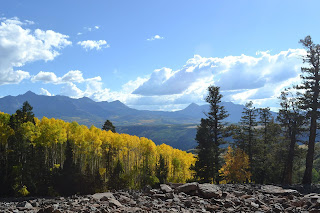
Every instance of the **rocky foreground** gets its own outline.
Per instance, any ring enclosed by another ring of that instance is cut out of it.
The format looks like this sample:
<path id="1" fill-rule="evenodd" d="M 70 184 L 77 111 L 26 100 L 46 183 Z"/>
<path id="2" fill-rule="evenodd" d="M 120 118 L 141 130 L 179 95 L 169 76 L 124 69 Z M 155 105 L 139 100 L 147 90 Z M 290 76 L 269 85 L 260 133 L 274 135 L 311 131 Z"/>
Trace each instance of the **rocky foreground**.
<path id="1" fill-rule="evenodd" d="M 312 189 L 305 190 L 305 188 L 285 189 L 281 187 L 269 185 L 262 185 L 246 184 L 241 185 L 235 184 L 217 185 L 207 184 L 190 183 L 186 184 L 168 184 L 170 185 L 161 184 L 159 189 L 152 189 L 147 187 L 142 191 L 118 191 L 99 193 L 92 195 L 50 198 L 46 198 L 0 199 L 0 212 L 28 212 L 51 213 L 76 212 L 160 212 L 257 212 L 320 212 L 320 196 L 318 189 L 312 190 L 319 193 L 310 193 Z"/>

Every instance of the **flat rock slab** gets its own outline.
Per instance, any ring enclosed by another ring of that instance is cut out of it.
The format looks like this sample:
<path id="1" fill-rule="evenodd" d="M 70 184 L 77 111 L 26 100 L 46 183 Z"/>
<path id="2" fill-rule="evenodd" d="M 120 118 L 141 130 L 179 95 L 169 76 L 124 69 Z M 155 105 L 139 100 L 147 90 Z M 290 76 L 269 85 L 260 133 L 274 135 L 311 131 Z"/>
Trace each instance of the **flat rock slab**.
<path id="1" fill-rule="evenodd" d="M 115 199 L 115 198 L 112 193 L 108 192 L 103 192 L 105 193 L 97 193 L 92 195 L 93 198 L 97 200 L 106 201 L 106 200 Z"/>
<path id="2" fill-rule="evenodd" d="M 263 185 L 265 186 L 261 186 L 261 192 L 263 193 L 277 195 L 291 195 L 289 194 L 296 195 L 300 193 L 296 190 L 290 189 L 283 189 L 282 187 L 270 185 Z"/>
<path id="3" fill-rule="evenodd" d="M 220 198 L 222 194 L 222 192 L 219 186 L 212 184 L 199 184 L 198 187 L 199 192 L 202 197 L 207 198 Z"/>

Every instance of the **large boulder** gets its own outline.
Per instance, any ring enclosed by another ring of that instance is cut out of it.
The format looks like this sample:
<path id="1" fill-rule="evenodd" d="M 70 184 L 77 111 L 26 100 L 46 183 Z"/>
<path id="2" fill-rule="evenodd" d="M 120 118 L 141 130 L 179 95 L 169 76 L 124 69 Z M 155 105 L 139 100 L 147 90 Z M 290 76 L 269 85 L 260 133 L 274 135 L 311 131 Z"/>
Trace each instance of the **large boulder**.
<path id="1" fill-rule="evenodd" d="M 198 188 L 198 184 L 197 182 L 193 182 L 191 183 L 187 183 L 177 187 L 175 190 L 175 191 L 180 192 L 188 193 L 194 191 L 196 191 Z"/>
<path id="2" fill-rule="evenodd" d="M 199 184 L 198 187 L 199 193 L 202 197 L 207 198 L 220 198 L 222 194 L 222 192 L 219 186 L 213 184 L 209 184 L 208 183 L 204 184 Z"/>
<path id="3" fill-rule="evenodd" d="M 116 199 L 115 198 L 112 193 L 108 192 L 103 192 L 105 193 L 97 193 L 92 195 L 93 198 L 97 200 L 104 201 L 105 201 L 112 199 Z"/>

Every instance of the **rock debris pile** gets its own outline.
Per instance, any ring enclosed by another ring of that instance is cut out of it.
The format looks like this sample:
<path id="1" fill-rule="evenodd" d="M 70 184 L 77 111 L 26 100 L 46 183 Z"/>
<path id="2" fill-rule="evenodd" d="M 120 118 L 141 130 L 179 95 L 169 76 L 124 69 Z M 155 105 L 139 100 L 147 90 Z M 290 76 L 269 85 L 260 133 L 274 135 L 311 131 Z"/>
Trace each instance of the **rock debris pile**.
<path id="1" fill-rule="evenodd" d="M 93 195 L 49 198 L 24 198 L 24 200 L 18 199 L 0 199 L 0 212 L 28 212 L 51 213 L 78 212 L 82 212 L 86 213 L 93 212 L 172 212 L 269 212 L 320 212 L 320 194 L 316 193 L 301 193 L 297 190 L 293 189 L 285 189 L 278 186 L 269 185 L 237 184 L 215 185 L 209 184 L 186 183 L 188 184 L 161 184 L 159 189 L 154 189 L 147 187 L 142 191 L 133 191 L 135 190 L 124 191 L 120 190 L 111 192 L 99 193 Z"/>

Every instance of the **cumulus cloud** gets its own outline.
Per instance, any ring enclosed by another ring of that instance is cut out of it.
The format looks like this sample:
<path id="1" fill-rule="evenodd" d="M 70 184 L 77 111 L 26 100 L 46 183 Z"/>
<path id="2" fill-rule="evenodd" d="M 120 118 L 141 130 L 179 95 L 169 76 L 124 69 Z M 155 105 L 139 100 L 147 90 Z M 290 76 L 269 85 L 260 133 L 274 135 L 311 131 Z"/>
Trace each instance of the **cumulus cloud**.
<path id="1" fill-rule="evenodd" d="M 103 48 L 109 48 L 110 46 L 111 45 L 107 44 L 107 41 L 103 40 L 97 40 L 99 41 L 91 40 L 87 40 L 85 41 L 80 41 L 76 44 L 83 46 L 82 47 L 87 50 L 91 50 L 94 49 L 99 50 Z"/>
<path id="2" fill-rule="evenodd" d="M 52 72 L 47 72 L 41 71 L 36 75 L 31 78 L 32 83 L 33 82 L 42 81 L 44 83 L 55 83 L 59 82 L 59 80 L 57 76 Z"/>
<path id="3" fill-rule="evenodd" d="M 30 79 L 33 82 L 39 82 L 56 84 L 71 83 L 81 83 L 85 81 L 89 81 L 92 79 L 85 79 L 83 78 L 83 74 L 81 71 L 77 70 L 72 70 L 70 71 L 61 77 L 57 77 L 55 73 L 51 72 L 47 72 L 41 71 Z M 95 77 L 100 79 L 102 79 L 99 77 Z"/>
<path id="4" fill-rule="evenodd" d="M 267 84 L 274 84 L 295 77 L 299 74 L 301 65 L 301 55 L 305 54 L 304 50 L 298 49 L 295 50 L 291 49 L 287 51 L 283 51 L 278 54 L 272 55 L 266 52 L 260 53 L 259 57 L 255 57 L 243 55 L 239 56 L 230 56 L 222 58 L 206 58 L 196 55 L 192 58 L 188 60 L 186 64 L 181 69 L 174 71 L 167 68 L 156 70 L 152 73 L 148 81 L 134 91 L 133 93 L 147 96 L 150 95 L 165 95 L 180 94 L 197 84 L 202 84 L 213 83 L 221 87 L 221 89 L 226 91 L 231 90 L 242 90 L 255 89 L 263 87 Z"/>
<path id="5" fill-rule="evenodd" d="M 70 83 L 66 83 L 63 87 L 62 85 L 61 91 L 61 95 L 70 96 L 68 97 L 76 98 L 80 98 L 84 96 L 84 94 L 74 83 L 68 82 Z"/>
<path id="6" fill-rule="evenodd" d="M 9 84 L 15 84 L 20 83 L 23 79 L 30 78 L 30 73 L 22 70 L 16 70 L 15 68 L 24 66 L 27 63 L 42 60 L 47 61 L 52 60 L 60 54 L 59 50 L 71 44 L 67 36 L 50 30 L 44 31 L 40 29 L 37 29 L 33 31 L 29 29 L 25 29 L 24 26 L 32 24 L 32 21 L 21 21 L 17 18 L 8 19 L 2 18 L 0 25 L 0 85 Z"/>
<path id="7" fill-rule="evenodd" d="M 260 105 L 268 103 L 275 105 L 282 89 L 291 85 L 299 82 L 300 67 L 302 66 L 301 56 L 305 54 L 305 50 L 299 49 L 290 49 L 273 55 L 269 52 L 259 52 L 256 57 L 243 55 L 239 56 L 229 56 L 222 58 L 207 58 L 196 55 L 187 61 L 181 69 L 173 70 L 169 68 L 165 68 L 154 70 L 147 81 L 133 91 L 133 94 L 138 95 L 146 102 L 154 103 L 154 99 L 161 100 L 169 100 L 170 104 L 184 104 L 192 102 L 202 103 L 206 94 L 206 90 L 209 85 L 216 85 L 221 87 L 221 90 L 226 100 L 243 104 L 250 100 Z"/>
<path id="8" fill-rule="evenodd" d="M 274 54 L 267 52 L 260 52 L 255 56 L 229 56 L 221 58 L 216 57 L 208 58 L 197 55 L 187 61 L 180 69 L 174 70 L 170 68 L 163 68 L 154 70 L 150 75 L 138 78 L 123 85 L 121 90 L 117 91 L 112 91 L 104 85 L 102 80 L 99 76 L 92 78 L 84 78 L 81 71 L 70 71 L 61 77 L 57 77 L 54 73 L 46 72 L 40 72 L 35 76 L 32 77 L 32 81 L 41 81 L 45 83 L 62 84 L 61 94 L 76 98 L 85 96 L 91 98 L 96 101 L 111 101 L 118 100 L 134 108 L 153 110 L 174 110 L 181 109 L 192 103 L 204 104 L 208 86 L 213 85 L 220 86 L 225 101 L 232 101 L 236 103 L 244 104 L 249 101 L 253 101 L 256 107 L 264 107 L 268 106 L 273 109 L 279 106 L 277 98 L 282 90 L 286 87 L 299 83 L 300 68 L 302 65 L 301 57 L 307 53 L 301 49 L 289 49 L 289 50 Z"/>
<path id="9" fill-rule="evenodd" d="M 40 89 L 40 94 L 42 95 L 49 96 L 53 96 L 53 94 L 52 94 L 47 90 L 43 88 Z"/>
<path id="10" fill-rule="evenodd" d="M 147 39 L 147 41 L 152 41 L 157 40 L 164 39 L 164 37 L 162 37 L 159 35 L 154 35 L 156 36 L 152 36 L 152 37 Z"/>
<path id="11" fill-rule="evenodd" d="M 80 83 L 84 81 L 83 75 L 81 71 L 77 70 L 72 70 L 70 71 L 64 75 L 61 79 L 62 82 L 76 82 Z"/>

